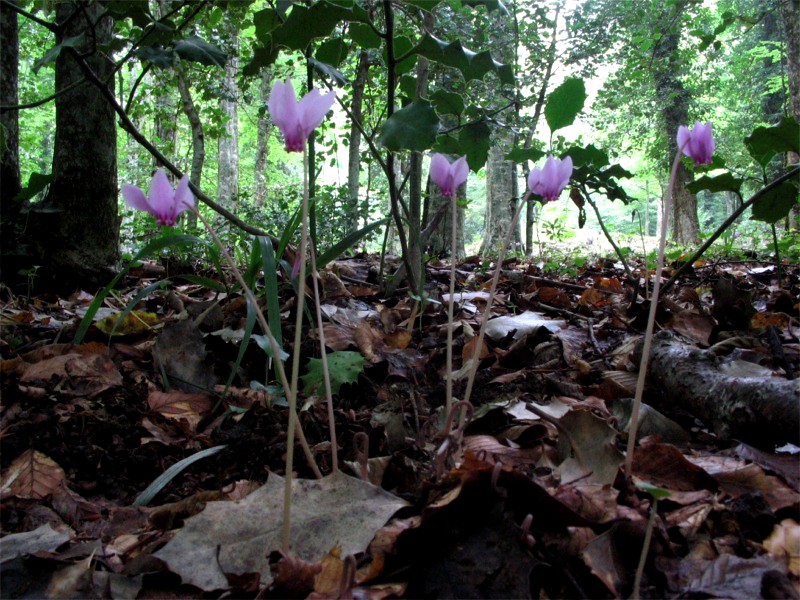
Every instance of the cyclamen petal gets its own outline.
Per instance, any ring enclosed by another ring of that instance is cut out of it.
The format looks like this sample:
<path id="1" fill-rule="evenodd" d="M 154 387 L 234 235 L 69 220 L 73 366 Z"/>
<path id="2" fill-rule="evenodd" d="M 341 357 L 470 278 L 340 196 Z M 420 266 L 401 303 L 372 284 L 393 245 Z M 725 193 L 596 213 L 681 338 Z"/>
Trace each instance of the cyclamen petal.
<path id="1" fill-rule="evenodd" d="M 456 194 L 459 187 L 465 183 L 468 177 L 469 167 L 464 155 L 451 164 L 443 154 L 436 153 L 432 156 L 430 170 L 430 178 L 439 189 L 442 195 L 446 197 L 452 197 Z"/>
<path id="2" fill-rule="evenodd" d="M 194 206 L 194 197 L 189 188 L 188 176 L 184 175 L 180 181 L 176 190 L 172 189 L 166 174 L 162 169 L 158 169 L 154 175 L 151 184 L 149 197 L 145 197 L 144 192 L 135 185 L 122 185 L 121 192 L 126 203 L 133 208 L 147 212 L 155 217 L 158 224 L 169 226 L 175 225 L 177 217 L 183 211 Z"/>
<path id="3" fill-rule="evenodd" d="M 542 168 L 535 168 L 530 171 L 528 179 L 528 187 L 531 192 L 542 197 L 544 202 L 548 202 L 557 199 L 561 192 L 568 183 L 571 177 L 573 169 L 573 165 L 571 157 L 567 156 L 563 161 L 550 155 Z"/>
<path id="4" fill-rule="evenodd" d="M 691 131 L 686 126 L 682 125 L 678 128 L 677 141 L 678 145 L 684 154 L 690 157 L 694 161 L 695 165 L 702 165 L 711 163 L 715 149 L 715 143 L 711 123 L 702 124 L 698 120 Z"/>
<path id="5" fill-rule="evenodd" d="M 322 95 L 318 89 L 314 88 L 298 102 L 290 79 L 285 82 L 278 82 L 274 85 L 268 101 L 268 108 L 273 121 L 284 135 L 286 150 L 290 152 L 300 152 L 304 150 L 306 141 L 314 129 L 320 124 L 335 101 L 335 93 L 331 92 Z"/>

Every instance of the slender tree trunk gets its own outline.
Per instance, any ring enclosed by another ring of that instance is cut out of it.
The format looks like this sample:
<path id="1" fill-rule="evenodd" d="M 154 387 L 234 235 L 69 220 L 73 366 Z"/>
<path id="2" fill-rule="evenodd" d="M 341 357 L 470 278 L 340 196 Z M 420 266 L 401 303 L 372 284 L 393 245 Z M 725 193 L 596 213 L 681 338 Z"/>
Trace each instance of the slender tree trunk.
<path id="1" fill-rule="evenodd" d="M 0 125 L 3 131 L 3 142 L 0 146 L 0 195 L 2 210 L 2 222 L 6 224 L 6 212 L 11 206 L 11 200 L 21 189 L 19 162 L 19 123 L 17 110 L 10 110 L 0 113 Z M 18 104 L 18 76 L 19 46 L 17 12 L 0 3 L 0 37 L 3 41 L 0 45 L 0 104 L 11 106 Z"/>
<path id="2" fill-rule="evenodd" d="M 269 145 L 269 138 L 272 127 L 272 122 L 265 110 L 259 117 L 257 123 L 257 141 L 254 178 L 255 182 L 254 198 L 256 206 L 260 207 L 265 204 L 267 193 L 267 165 Z M 263 106 L 267 105 L 273 79 L 273 73 L 271 68 L 263 68 L 261 75 L 259 93 L 259 99 Z"/>
<path id="3" fill-rule="evenodd" d="M 352 87 L 352 97 L 351 108 L 352 120 L 350 128 L 350 133 L 348 153 L 348 192 L 350 199 L 350 206 L 351 210 L 347 225 L 348 232 L 353 232 L 358 228 L 359 206 L 360 177 L 361 157 L 360 149 L 361 143 L 361 130 L 355 124 L 362 124 L 363 114 L 363 101 L 368 72 L 370 65 L 369 54 L 365 51 L 361 51 L 355 78 Z"/>
<path id="4" fill-rule="evenodd" d="M 201 187 L 201 180 L 205 157 L 204 133 L 202 123 L 192 97 L 190 87 L 180 66 L 177 71 L 177 83 L 183 110 L 190 124 L 192 135 L 192 156 L 190 176 L 190 181 L 199 188 Z M 190 227 L 195 227 L 197 223 L 197 216 L 192 212 L 187 212 L 187 222 Z"/>
<path id="5" fill-rule="evenodd" d="M 662 121 L 668 142 L 665 164 L 671 165 L 672 159 L 678 151 L 676 135 L 680 125 L 689 125 L 688 117 L 689 94 L 685 89 L 679 77 L 682 69 L 679 62 L 678 53 L 681 31 L 678 25 L 680 21 L 674 17 L 686 8 L 683 3 L 675 5 L 671 12 L 664 11 L 660 20 L 666 33 L 661 38 L 654 52 L 653 75 L 657 97 L 659 101 Z M 685 188 L 693 179 L 692 173 L 681 163 L 678 167 L 673 193 L 672 214 L 672 239 L 679 244 L 691 245 L 699 241 L 699 227 L 696 197 Z M 672 23 L 672 30 L 667 26 Z"/>
<path id="6" fill-rule="evenodd" d="M 426 224 L 436 216 L 438 212 L 444 208 L 444 215 L 436 229 L 432 232 L 427 244 L 431 254 L 441 257 L 450 256 L 451 234 L 451 213 L 452 203 L 450 199 L 442 196 L 439 192 L 438 187 L 428 180 L 428 187 L 429 206 L 426 217 Z M 457 209 L 456 253 L 455 259 L 462 259 L 466 256 L 465 249 L 464 233 L 465 213 L 461 207 Z M 457 189 L 457 198 L 462 199 L 466 198 L 466 184 Z M 447 157 L 452 160 L 457 157 Z"/>
<path id="7" fill-rule="evenodd" d="M 218 175 L 217 198 L 220 205 L 232 211 L 236 210 L 238 191 L 239 163 L 238 128 L 238 87 L 235 79 L 238 69 L 238 24 L 228 16 L 225 28 L 231 40 L 229 58 L 225 66 L 225 75 L 223 81 L 223 92 L 224 96 L 220 101 L 220 109 L 226 119 L 225 128 L 225 134 L 218 140 Z"/>
<path id="8" fill-rule="evenodd" d="M 490 149 L 487 163 L 486 186 L 486 193 L 487 199 L 484 228 L 484 238 L 479 253 L 483 255 L 498 253 L 503 240 L 511 225 L 511 221 L 516 207 L 514 162 L 504 160 L 504 155 L 510 150 L 512 134 L 503 131 L 504 135 L 497 137 L 495 142 Z M 512 244 L 516 244 L 519 240 L 519 235 L 516 231 L 512 239 Z"/>

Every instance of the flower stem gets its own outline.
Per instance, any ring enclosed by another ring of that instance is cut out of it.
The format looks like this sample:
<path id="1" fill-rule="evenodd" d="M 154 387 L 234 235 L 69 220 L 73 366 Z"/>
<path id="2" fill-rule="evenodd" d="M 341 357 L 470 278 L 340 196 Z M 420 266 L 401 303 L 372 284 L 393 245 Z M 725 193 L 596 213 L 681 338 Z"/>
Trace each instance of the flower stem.
<path id="1" fill-rule="evenodd" d="M 513 217 L 509 228 L 504 238 L 498 254 L 496 266 L 491 285 L 486 307 L 483 314 L 476 345 L 471 360 L 471 364 L 466 388 L 464 396 L 464 401 L 469 403 L 475 378 L 480 360 L 480 355 L 485 335 L 485 330 L 490 317 L 491 309 L 495 296 L 505 254 L 513 236 L 522 208 L 529 199 L 531 193 L 529 190 L 519 203 Z"/>
<path id="2" fill-rule="evenodd" d="M 330 374 L 327 356 L 325 337 L 322 318 L 321 299 L 319 288 L 319 275 L 316 264 L 316 249 L 312 239 L 309 247 L 311 260 L 313 288 L 316 307 L 317 331 L 320 347 L 324 384 L 325 384 L 326 400 L 330 434 L 332 470 L 338 472 L 338 452 L 331 384 L 330 381 Z"/>
<path id="3" fill-rule="evenodd" d="M 191 207 L 192 211 L 204 225 L 231 269 L 235 279 L 242 287 L 247 301 L 253 306 L 258 321 L 270 344 L 277 373 L 284 390 L 288 397 L 289 384 L 282 361 L 280 359 L 280 347 L 272 334 L 267 321 L 259 307 L 254 294 L 241 275 L 227 250 L 220 240 L 212 226 L 202 215 L 197 207 Z M 321 478 L 322 476 L 301 428 L 298 428 L 298 437 L 309 465 L 316 477 Z"/>
<path id="4" fill-rule="evenodd" d="M 625 475 L 629 480 L 632 475 L 632 463 L 640 411 L 647 372 L 661 284 L 661 278 L 663 269 L 666 241 L 668 216 L 671 208 L 673 191 L 678 167 L 683 149 L 682 145 L 678 150 L 674 159 L 662 208 L 660 234 L 657 263 L 646 328 L 634 400 L 629 423 L 625 465 Z"/>
<path id="5" fill-rule="evenodd" d="M 304 145 L 303 154 L 304 173 L 303 184 L 303 195 L 301 209 L 301 238 L 298 253 L 300 264 L 298 279 L 294 344 L 290 386 L 287 398 L 290 408 L 287 441 L 282 539 L 282 548 L 285 553 L 289 553 L 290 547 L 291 515 L 291 491 L 294 449 L 294 436 L 297 419 L 296 410 L 300 363 L 305 292 L 306 264 L 305 258 L 308 240 L 308 225 L 309 167 L 307 150 Z"/>
<path id="6" fill-rule="evenodd" d="M 452 363 L 453 355 L 453 332 L 454 302 L 456 271 L 457 249 L 457 197 L 455 190 L 451 197 L 451 251 L 450 280 L 448 310 L 447 333 L 446 358 L 446 397 L 445 414 L 449 416 L 453 401 L 453 386 L 452 375 L 453 367 Z"/>

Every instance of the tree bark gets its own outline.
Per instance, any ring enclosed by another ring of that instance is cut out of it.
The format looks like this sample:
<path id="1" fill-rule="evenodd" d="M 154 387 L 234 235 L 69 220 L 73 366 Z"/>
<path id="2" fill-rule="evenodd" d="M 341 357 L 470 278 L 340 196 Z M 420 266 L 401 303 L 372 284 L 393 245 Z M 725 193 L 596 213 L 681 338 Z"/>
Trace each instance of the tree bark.
<path id="1" fill-rule="evenodd" d="M 429 181 L 428 186 L 429 208 L 426 223 L 426 230 L 430 225 L 433 219 L 440 219 L 440 225 L 433 230 L 427 242 L 428 251 L 435 256 L 441 257 L 450 256 L 451 250 L 451 226 L 452 218 L 451 211 L 452 203 L 450 199 L 442 196 L 436 185 Z M 456 251 L 456 260 L 465 258 L 465 248 L 464 233 L 465 211 L 460 206 L 457 210 Z M 457 189 L 457 199 L 466 199 L 466 184 Z M 452 160 L 457 157 L 447 157 Z M 441 211 L 442 216 L 438 217 Z"/>
<path id="2" fill-rule="evenodd" d="M 41 210 L 32 212 L 29 230 L 35 238 L 42 262 L 56 287 L 105 284 L 119 258 L 119 233 L 116 146 L 116 127 L 113 108 L 94 85 L 82 85 L 56 97 L 56 119 L 53 170 L 54 179 L 46 198 L 40 205 Z M 88 3 L 81 6 L 71 3 L 59 3 L 56 8 L 56 19 L 63 24 L 62 38 L 85 34 L 85 42 L 81 47 L 62 52 L 55 63 L 56 92 L 85 77 L 74 56 L 75 52 L 86 56 L 86 62 L 100 80 L 113 86 L 112 73 L 113 63 L 98 50 L 111 41 L 113 22 L 109 15 L 98 20 L 105 7 L 97 3 Z"/>
<path id="3" fill-rule="evenodd" d="M 257 139 L 254 180 L 255 180 L 254 199 L 257 207 L 262 207 L 266 201 L 267 193 L 267 165 L 270 133 L 272 126 L 272 122 L 266 110 L 259 117 L 257 123 Z M 267 105 L 273 79 L 273 75 L 271 67 L 262 69 L 259 91 L 259 99 L 263 106 Z"/>
<path id="4" fill-rule="evenodd" d="M 190 175 L 190 180 L 197 188 L 201 187 L 201 180 L 205 157 L 204 133 L 202 123 L 192 97 L 190 87 L 180 66 L 177 71 L 177 85 L 180 95 L 183 111 L 190 124 L 192 135 L 192 155 Z M 197 217 L 195 213 L 189 211 L 186 218 L 189 226 L 194 228 L 197 224 Z"/>
<path id="5" fill-rule="evenodd" d="M 796 121 L 800 124 L 800 0 L 785 0 L 780 3 L 781 15 L 786 36 L 786 50 L 787 60 L 786 69 L 789 92 L 789 111 Z M 800 229 L 800 207 L 795 206 L 790 215 L 790 221 L 792 228 L 796 230 Z M 800 155 L 791 151 L 786 157 L 788 164 L 797 164 L 800 160 Z"/>
<path id="6" fill-rule="evenodd" d="M 486 187 L 486 209 L 484 227 L 484 239 L 479 252 L 481 255 L 494 254 L 498 253 L 503 240 L 511 226 L 511 222 L 516 206 L 517 199 L 514 194 L 515 186 L 515 164 L 504 159 L 504 154 L 510 150 L 510 143 L 510 135 L 498 135 L 495 142 L 490 149 L 487 164 Z M 508 250 L 513 251 L 513 245 L 519 241 L 519 235 L 516 231 L 511 240 L 512 247 Z"/>
<path id="7" fill-rule="evenodd" d="M 370 61 L 369 54 L 363 50 L 360 54 L 355 78 L 352 85 L 351 120 L 348 154 L 348 177 L 347 181 L 350 206 L 351 211 L 348 216 L 347 229 L 348 233 L 358 230 L 360 210 L 359 205 L 361 159 L 360 149 L 362 136 L 361 129 L 356 125 L 361 125 L 363 118 L 363 101 Z"/>
<path id="8" fill-rule="evenodd" d="M 734 438 L 770 450 L 785 443 L 800 444 L 800 387 L 797 380 L 789 380 L 773 377 L 763 378 L 731 376 L 720 370 L 720 360 L 713 352 L 700 350 L 677 341 L 669 332 L 662 332 L 654 339 L 649 368 L 649 387 L 663 392 L 666 401 L 692 413 L 724 440 Z"/>
<path id="9" fill-rule="evenodd" d="M 224 97 L 220 101 L 220 109 L 226 120 L 224 128 L 226 133 L 218 140 L 218 175 L 217 198 L 218 203 L 231 211 L 235 211 L 238 194 L 239 160 L 238 137 L 238 87 L 235 79 L 238 69 L 238 25 L 226 14 L 227 21 L 225 28 L 227 33 L 230 37 L 230 56 L 225 66 L 225 76 L 223 80 L 223 91 Z"/>

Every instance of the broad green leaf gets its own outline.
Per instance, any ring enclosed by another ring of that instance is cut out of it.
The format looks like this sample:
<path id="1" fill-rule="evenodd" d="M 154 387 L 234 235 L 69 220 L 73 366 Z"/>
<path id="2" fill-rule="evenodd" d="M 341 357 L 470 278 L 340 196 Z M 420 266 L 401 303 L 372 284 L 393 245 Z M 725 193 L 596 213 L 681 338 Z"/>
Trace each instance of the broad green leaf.
<path id="1" fill-rule="evenodd" d="M 330 378 L 331 391 L 332 395 L 338 394 L 342 384 L 349 383 L 357 383 L 359 374 L 363 372 L 365 359 L 361 353 L 352 351 L 335 351 L 327 355 L 327 359 Z M 324 380 L 322 366 L 322 359 L 310 358 L 307 366 L 308 371 L 302 378 L 304 386 L 304 392 L 309 395 L 324 387 Z"/>
<path id="2" fill-rule="evenodd" d="M 473 172 L 477 172 L 485 165 L 489 151 L 491 130 L 486 122 L 481 121 L 466 126 L 458 130 L 457 136 L 439 136 L 435 147 L 436 151 L 455 157 L 466 155 L 469 167 Z"/>
<path id="3" fill-rule="evenodd" d="M 754 203 L 752 207 L 752 220 L 761 221 L 770 224 L 774 224 L 787 216 L 793 207 L 800 202 L 800 198 L 798 198 L 798 188 L 791 181 L 787 181 L 768 192 Z"/>
<path id="4" fill-rule="evenodd" d="M 783 117 L 779 124 L 771 127 L 757 127 L 750 136 L 746 137 L 744 141 L 750 155 L 764 168 L 777 153 L 790 152 L 800 153 L 800 125 L 791 117 Z"/>
<path id="5" fill-rule="evenodd" d="M 116 20 L 131 18 L 132 22 L 143 29 L 153 21 L 149 13 L 149 9 L 147 0 L 108 0 L 102 5 L 112 16 Z"/>
<path id="6" fill-rule="evenodd" d="M 162 48 L 155 46 L 142 46 L 136 50 L 135 54 L 139 59 L 147 61 L 160 68 L 169 68 L 173 66 L 175 59 L 175 51 L 171 48 Z"/>
<path id="7" fill-rule="evenodd" d="M 572 124 L 577 116 L 583 108 L 587 96 L 583 79 L 577 78 L 571 78 L 566 80 L 549 95 L 545 109 L 545 118 L 551 131 L 554 132 Z"/>
<path id="8" fill-rule="evenodd" d="M 465 106 L 463 97 L 457 93 L 439 89 L 432 93 L 429 98 L 439 115 L 447 114 L 460 115 L 463 113 Z"/>
<path id="9" fill-rule="evenodd" d="M 315 53 L 315 58 L 319 61 L 327 64 L 338 69 L 342 62 L 347 55 L 348 47 L 341 38 L 333 38 L 325 41 L 320 44 Z"/>
<path id="10" fill-rule="evenodd" d="M 572 146 L 565 152 L 572 158 L 574 167 L 591 166 L 599 169 L 609 164 L 609 159 L 607 153 L 591 144 L 584 147 Z"/>
<path id="11" fill-rule="evenodd" d="M 49 64 L 54 63 L 60 55 L 62 50 L 69 47 L 73 48 L 80 47 L 84 42 L 86 36 L 82 33 L 79 35 L 65 38 L 54 46 L 46 51 L 42 58 L 36 60 L 33 65 L 33 70 L 34 74 L 38 74 L 38 70 L 43 66 Z"/>
<path id="12" fill-rule="evenodd" d="M 417 78 L 410 74 L 404 74 L 399 80 L 397 88 L 402 96 L 404 96 L 407 102 L 413 101 L 417 95 Z"/>
<path id="13" fill-rule="evenodd" d="M 732 191 L 739 192 L 744 180 L 734 177 L 729 171 L 715 177 L 703 176 L 687 185 L 686 187 L 692 194 L 696 194 L 703 189 L 712 192 Z"/>
<path id="14" fill-rule="evenodd" d="M 511 66 L 495 61 L 488 51 L 477 53 L 463 47 L 460 41 L 446 42 L 427 33 L 422 40 L 414 49 L 415 53 L 444 65 L 458 69 L 462 74 L 465 81 L 480 80 L 489 72 L 495 73 L 502 83 L 513 85 L 515 79 Z"/>
<path id="15" fill-rule="evenodd" d="M 504 156 L 505 159 L 517 163 L 521 163 L 527 160 L 531 161 L 535 163 L 545 156 L 547 152 L 534 148 L 515 148 Z"/>
<path id="16" fill-rule="evenodd" d="M 400 76 L 410 72 L 416 66 L 416 53 L 413 52 L 414 46 L 413 41 L 408 36 L 397 36 L 393 39 L 394 55 L 397 62 L 395 69 L 396 76 Z M 388 64 L 388 56 L 385 47 L 383 52 L 384 60 L 384 64 Z"/>
<path id="17" fill-rule="evenodd" d="M 439 119 L 430 103 L 425 100 L 419 100 L 394 113 L 383 125 L 381 130 L 380 141 L 388 150 L 397 152 L 402 150 L 425 151 L 433 146 L 439 127 Z"/>
<path id="18" fill-rule="evenodd" d="M 611 178 L 633 178 L 634 174 L 628 171 L 618 164 L 614 164 L 598 173 L 598 177 L 605 180 L 609 180 Z"/>
<path id="19" fill-rule="evenodd" d="M 371 26 L 361 23 L 351 23 L 348 30 L 350 38 L 363 49 L 376 49 L 381 47 L 381 39 Z"/>
<path id="20" fill-rule="evenodd" d="M 20 191 L 13 199 L 15 201 L 26 201 L 31 199 L 48 186 L 52 182 L 54 178 L 53 174 L 43 174 L 34 172 L 30 175 L 27 186 Z"/>
<path id="21" fill-rule="evenodd" d="M 304 50 L 312 40 L 319 38 L 327 38 L 342 21 L 369 22 L 369 14 L 354 2 L 332 2 L 328 0 L 322 0 L 307 7 L 301 4 L 293 4 L 284 22 L 280 24 L 280 15 L 271 14 L 274 10 L 259 11 L 254 17 L 257 39 L 262 45 L 254 49 L 252 61 L 243 69 L 244 75 L 257 75 L 260 69 L 273 63 L 277 57 L 280 47 L 292 50 Z"/>
<path id="22" fill-rule="evenodd" d="M 181 59 L 196 62 L 208 66 L 215 66 L 224 67 L 227 57 L 226 53 L 216 46 L 205 41 L 199 37 L 195 36 L 192 36 L 175 42 L 175 51 Z"/>

